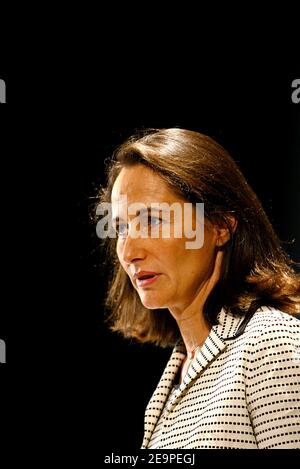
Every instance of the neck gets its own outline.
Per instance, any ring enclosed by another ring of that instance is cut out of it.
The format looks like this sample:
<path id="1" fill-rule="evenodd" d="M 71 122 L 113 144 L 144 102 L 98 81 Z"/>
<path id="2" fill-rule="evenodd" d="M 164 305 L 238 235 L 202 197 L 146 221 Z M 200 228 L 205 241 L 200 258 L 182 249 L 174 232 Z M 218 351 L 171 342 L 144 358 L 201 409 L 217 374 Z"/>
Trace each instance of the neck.
<path id="1" fill-rule="evenodd" d="M 196 349 L 204 343 L 210 332 L 211 327 L 204 317 L 202 306 L 198 296 L 186 309 L 174 308 L 170 309 L 170 311 L 176 321 L 186 348 L 188 357 L 192 359 Z"/>
<path id="2" fill-rule="evenodd" d="M 215 259 L 212 271 L 208 277 L 200 286 L 197 293 L 192 300 L 193 301 L 188 302 L 188 306 L 184 305 L 178 305 L 168 309 L 176 321 L 178 325 L 181 335 L 185 344 L 188 356 L 193 357 L 196 348 L 202 345 L 210 333 L 211 327 L 204 318 L 203 309 L 206 300 L 219 279 L 223 255 L 223 251 L 218 251 Z"/>
<path id="3" fill-rule="evenodd" d="M 193 358 L 197 348 L 203 345 L 210 332 L 211 327 L 204 318 L 203 313 L 196 311 L 189 316 L 177 320 L 181 335 L 185 344 L 186 349 L 188 358 Z"/>
<path id="4" fill-rule="evenodd" d="M 179 306 L 178 305 L 168 309 L 176 321 L 178 325 L 181 335 L 185 344 L 188 356 L 193 358 L 196 349 L 204 343 L 210 332 L 211 327 L 204 317 L 203 309 L 206 299 L 217 281 L 219 274 L 219 268 L 221 260 L 220 255 L 215 267 L 216 272 L 206 281 L 201 285 L 196 295 L 188 305 Z"/>

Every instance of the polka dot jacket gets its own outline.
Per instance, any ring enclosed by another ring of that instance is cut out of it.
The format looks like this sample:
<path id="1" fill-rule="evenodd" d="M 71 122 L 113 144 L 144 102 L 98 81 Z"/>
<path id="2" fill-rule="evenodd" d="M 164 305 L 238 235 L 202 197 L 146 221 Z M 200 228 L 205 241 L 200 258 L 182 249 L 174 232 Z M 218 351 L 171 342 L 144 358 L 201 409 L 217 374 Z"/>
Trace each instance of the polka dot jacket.
<path id="1" fill-rule="evenodd" d="M 218 317 L 219 324 L 213 327 L 201 349 L 197 352 L 181 385 L 174 391 L 175 380 L 186 353 L 182 340 L 175 346 L 157 387 L 146 409 L 145 416 L 145 430 L 142 448 L 169 449 L 275 449 L 300 448 L 300 321 L 291 315 L 267 307 L 263 307 L 256 311 L 241 333 L 241 327 L 245 322 L 244 318 L 234 316 L 222 309 Z"/>

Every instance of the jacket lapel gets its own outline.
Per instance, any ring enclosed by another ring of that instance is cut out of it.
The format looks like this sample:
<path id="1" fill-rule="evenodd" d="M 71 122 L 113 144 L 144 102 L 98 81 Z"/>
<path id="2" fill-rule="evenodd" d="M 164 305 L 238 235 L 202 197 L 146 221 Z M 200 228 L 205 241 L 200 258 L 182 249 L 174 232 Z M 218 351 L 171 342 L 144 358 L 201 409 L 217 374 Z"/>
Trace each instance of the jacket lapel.
<path id="1" fill-rule="evenodd" d="M 170 404 L 169 409 L 171 411 L 181 398 L 184 392 L 189 386 L 214 359 L 226 348 L 228 344 L 227 340 L 233 338 L 241 322 L 241 318 L 225 312 L 223 308 L 218 315 L 218 324 L 212 327 L 209 335 L 201 348 L 196 355 L 187 372 L 179 388 L 179 392 L 175 394 Z"/>
<path id="2" fill-rule="evenodd" d="M 227 346 L 226 340 L 233 338 L 241 322 L 241 318 L 234 316 L 222 309 L 218 316 L 218 324 L 212 327 L 209 335 L 200 350 L 199 350 L 190 366 L 188 372 L 185 377 L 178 390 L 174 395 L 168 407 L 170 412 L 181 398 L 186 390 L 190 385 L 201 373 Z M 165 369 L 158 385 L 146 409 L 145 416 L 145 433 L 142 448 L 146 448 L 159 418 L 182 362 L 186 356 L 186 349 L 182 339 L 174 348 L 170 359 Z"/>
<path id="3" fill-rule="evenodd" d="M 222 351 L 227 345 L 225 341 L 221 338 L 213 328 L 203 345 L 196 355 L 188 370 L 180 387 L 180 392 L 178 396 L 177 401 L 180 396 L 193 380 L 195 380 L 201 373 Z"/>
<path id="4" fill-rule="evenodd" d="M 157 387 L 152 396 L 145 411 L 145 430 L 142 448 L 146 448 L 151 438 L 151 436 L 156 425 L 173 384 L 175 378 L 186 355 L 186 348 L 181 340 L 174 348 L 171 356 L 168 362 Z"/>

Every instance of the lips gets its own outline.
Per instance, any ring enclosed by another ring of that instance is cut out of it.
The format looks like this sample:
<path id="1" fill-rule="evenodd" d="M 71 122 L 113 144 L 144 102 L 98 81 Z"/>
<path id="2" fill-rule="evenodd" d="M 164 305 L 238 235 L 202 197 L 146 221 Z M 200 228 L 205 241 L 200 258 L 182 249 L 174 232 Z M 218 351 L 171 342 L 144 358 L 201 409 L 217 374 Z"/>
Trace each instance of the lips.
<path id="1" fill-rule="evenodd" d="M 141 271 L 135 274 L 134 273 L 134 278 L 138 287 L 143 287 L 152 283 L 158 278 L 160 274 L 155 272 L 145 271 Z"/>

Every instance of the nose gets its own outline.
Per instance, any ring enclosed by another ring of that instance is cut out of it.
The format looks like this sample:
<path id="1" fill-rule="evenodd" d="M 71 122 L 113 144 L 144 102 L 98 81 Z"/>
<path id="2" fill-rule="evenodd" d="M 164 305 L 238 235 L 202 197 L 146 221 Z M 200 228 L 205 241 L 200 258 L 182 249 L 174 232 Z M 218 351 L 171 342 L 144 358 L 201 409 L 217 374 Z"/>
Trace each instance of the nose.
<path id="1" fill-rule="evenodd" d="M 145 258 L 146 254 L 144 247 L 144 240 L 141 238 L 133 238 L 128 234 L 125 240 L 124 240 L 120 249 L 119 255 L 122 261 L 127 264 L 130 264 Z"/>

